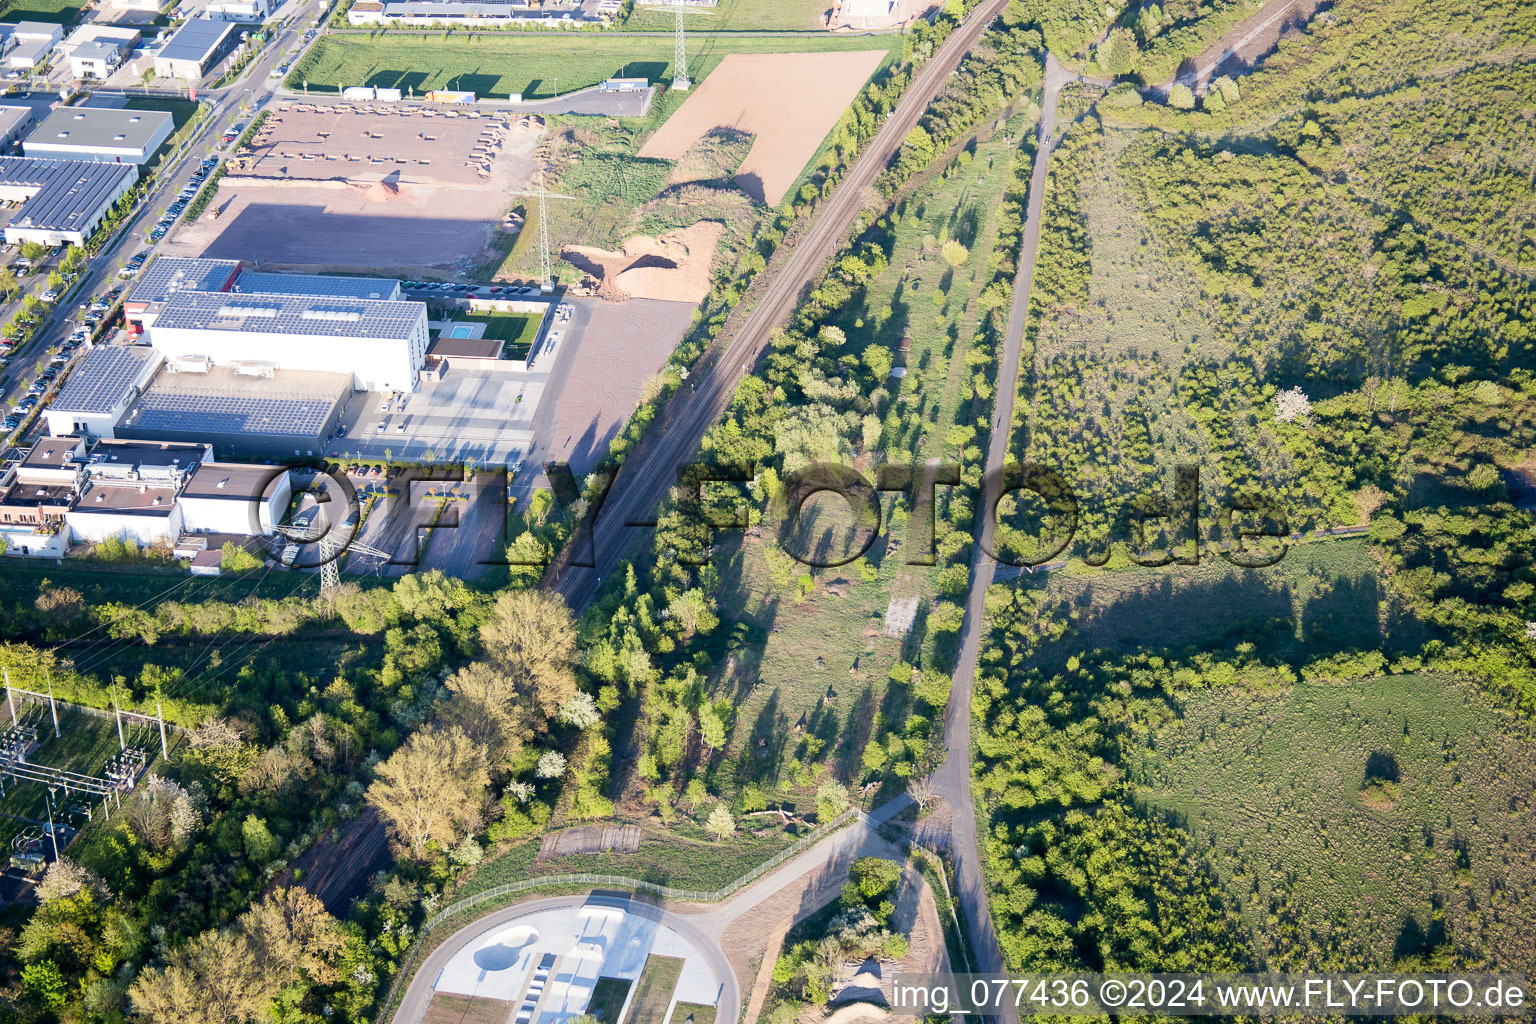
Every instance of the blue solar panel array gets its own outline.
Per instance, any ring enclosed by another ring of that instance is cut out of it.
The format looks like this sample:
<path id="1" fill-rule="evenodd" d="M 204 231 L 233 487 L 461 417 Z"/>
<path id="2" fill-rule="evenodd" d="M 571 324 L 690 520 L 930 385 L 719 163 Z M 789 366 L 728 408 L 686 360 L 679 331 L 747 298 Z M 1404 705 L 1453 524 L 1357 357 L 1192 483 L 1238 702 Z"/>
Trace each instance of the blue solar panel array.
<path id="1" fill-rule="evenodd" d="M 51 408 L 66 412 L 93 413 L 99 414 L 110 413 L 124 400 L 149 359 L 153 358 L 153 350 L 145 348 L 109 346 L 99 348 L 89 354 L 71 374 L 64 388 L 51 404 Z"/>

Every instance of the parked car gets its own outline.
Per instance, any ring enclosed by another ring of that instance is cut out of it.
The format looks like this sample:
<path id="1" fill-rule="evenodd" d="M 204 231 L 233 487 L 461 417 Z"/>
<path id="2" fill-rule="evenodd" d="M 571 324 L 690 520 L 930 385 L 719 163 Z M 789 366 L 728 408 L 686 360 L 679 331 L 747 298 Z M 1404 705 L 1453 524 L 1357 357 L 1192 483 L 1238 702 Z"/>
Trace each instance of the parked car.
<path id="1" fill-rule="evenodd" d="M 41 292 L 40 299 L 44 302 L 49 303 L 53 303 L 57 301 L 59 296 L 57 291 L 51 288 Z"/>

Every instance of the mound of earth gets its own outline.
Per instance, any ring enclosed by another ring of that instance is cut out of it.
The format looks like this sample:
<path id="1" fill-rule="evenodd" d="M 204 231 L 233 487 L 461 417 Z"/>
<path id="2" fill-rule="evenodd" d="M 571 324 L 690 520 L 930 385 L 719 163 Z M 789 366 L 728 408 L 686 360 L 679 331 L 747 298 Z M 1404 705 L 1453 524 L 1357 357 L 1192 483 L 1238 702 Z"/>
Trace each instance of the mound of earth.
<path id="1" fill-rule="evenodd" d="M 396 182 L 381 180 L 368 184 L 357 182 L 350 183 L 352 187 L 362 192 L 365 197 L 371 202 L 389 202 L 401 199 L 402 189 Z"/>
<path id="2" fill-rule="evenodd" d="M 668 186 L 696 182 L 727 183 L 732 181 L 751 149 L 754 139 L 750 133 L 727 127 L 720 127 L 711 130 L 690 147 L 677 161 L 667 180 Z"/>
<path id="3" fill-rule="evenodd" d="M 715 221 L 700 221 L 688 227 L 667 233 L 658 238 L 635 236 L 626 241 L 619 252 L 584 246 L 571 246 L 562 251 L 563 258 L 598 281 L 598 295 L 610 301 L 625 301 L 628 297 L 699 303 L 708 295 L 714 255 L 725 226 Z"/>

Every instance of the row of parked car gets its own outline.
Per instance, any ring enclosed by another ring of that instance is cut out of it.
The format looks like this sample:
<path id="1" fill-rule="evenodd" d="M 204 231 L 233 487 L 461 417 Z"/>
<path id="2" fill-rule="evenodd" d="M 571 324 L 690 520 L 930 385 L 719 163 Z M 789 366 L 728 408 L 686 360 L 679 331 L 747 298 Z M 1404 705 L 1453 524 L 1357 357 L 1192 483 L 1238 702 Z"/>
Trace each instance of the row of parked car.
<path id="1" fill-rule="evenodd" d="M 500 286 L 480 286 L 461 283 L 405 281 L 402 286 L 403 290 L 410 292 L 433 292 L 467 294 L 486 294 L 498 296 L 524 296 L 537 295 L 539 291 L 538 287 Z"/>
<path id="2" fill-rule="evenodd" d="M 11 407 L 4 419 L 0 421 L 0 429 L 11 431 L 19 427 L 26 416 L 33 411 L 56 382 L 80 347 L 89 339 L 92 332 L 120 295 L 120 289 L 113 289 L 81 308 L 87 311 L 81 322 L 51 358 L 48 365 L 31 384 L 26 395 Z"/>
<path id="3" fill-rule="evenodd" d="M 177 219 L 200 190 L 209 175 L 218 162 L 216 156 L 204 159 L 162 217 L 150 232 L 148 238 L 151 243 L 159 241 L 166 234 Z"/>

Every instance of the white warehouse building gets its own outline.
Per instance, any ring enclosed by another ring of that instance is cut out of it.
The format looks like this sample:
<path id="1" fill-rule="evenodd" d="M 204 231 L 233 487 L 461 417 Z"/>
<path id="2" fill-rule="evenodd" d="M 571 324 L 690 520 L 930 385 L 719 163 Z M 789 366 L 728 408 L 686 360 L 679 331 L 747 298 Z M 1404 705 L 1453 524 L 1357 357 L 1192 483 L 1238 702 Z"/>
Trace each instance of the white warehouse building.
<path id="1" fill-rule="evenodd" d="M 171 295 L 149 330 L 149 342 L 170 361 L 205 359 L 213 365 L 231 367 L 237 372 L 263 377 L 281 369 L 351 375 L 354 390 L 410 392 L 418 386 L 429 340 L 425 303 L 333 296 L 185 291 Z"/>
<path id="2" fill-rule="evenodd" d="M 191 533 L 215 533 L 248 536 L 263 536 L 272 533 L 276 524 L 282 522 L 292 496 L 292 481 L 288 469 L 278 466 L 215 462 L 203 462 L 194 471 L 180 495 L 184 530 Z"/>

